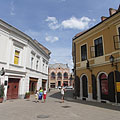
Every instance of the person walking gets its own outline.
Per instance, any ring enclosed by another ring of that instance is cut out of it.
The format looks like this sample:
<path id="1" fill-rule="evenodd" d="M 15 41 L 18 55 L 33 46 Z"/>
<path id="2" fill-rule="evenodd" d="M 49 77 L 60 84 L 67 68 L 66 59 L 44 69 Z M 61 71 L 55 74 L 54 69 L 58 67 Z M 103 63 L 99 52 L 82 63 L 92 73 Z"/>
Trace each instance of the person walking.
<path id="1" fill-rule="evenodd" d="M 64 103 L 64 99 L 65 89 L 64 90 L 63 86 L 61 86 L 61 92 L 62 98 L 61 96 L 62 103 Z"/>
<path id="2" fill-rule="evenodd" d="M 46 98 L 47 92 L 45 87 L 44 89 L 43 94 L 44 104 L 46 100 Z"/>
<path id="3" fill-rule="evenodd" d="M 41 88 L 40 86 L 39 95 L 39 100 L 42 100 L 43 92 L 42 86 Z"/>
<path id="4" fill-rule="evenodd" d="M 35 101 L 37 104 L 38 100 L 39 93 L 37 89 L 35 92 Z"/>

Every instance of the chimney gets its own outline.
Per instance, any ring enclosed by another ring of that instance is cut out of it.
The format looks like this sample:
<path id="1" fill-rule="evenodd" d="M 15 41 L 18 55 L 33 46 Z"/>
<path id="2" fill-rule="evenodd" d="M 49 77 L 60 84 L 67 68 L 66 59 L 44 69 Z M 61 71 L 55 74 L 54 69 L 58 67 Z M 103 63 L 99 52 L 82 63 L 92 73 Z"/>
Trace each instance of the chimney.
<path id="1" fill-rule="evenodd" d="M 109 7 L 109 12 L 110 16 L 116 13 L 118 11 L 116 9 L 110 8 Z"/>
<path id="2" fill-rule="evenodd" d="M 101 21 L 103 21 L 108 18 L 104 16 L 102 16 L 101 19 Z"/>
<path id="3" fill-rule="evenodd" d="M 118 11 L 119 13 L 120 10 L 120 6 L 119 4 Z"/>

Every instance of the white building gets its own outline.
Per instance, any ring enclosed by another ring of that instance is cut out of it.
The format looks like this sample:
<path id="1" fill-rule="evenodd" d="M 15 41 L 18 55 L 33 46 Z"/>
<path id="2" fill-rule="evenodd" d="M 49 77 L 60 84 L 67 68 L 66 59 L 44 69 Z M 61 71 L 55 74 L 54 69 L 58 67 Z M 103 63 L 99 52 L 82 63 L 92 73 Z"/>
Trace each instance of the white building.
<path id="1" fill-rule="evenodd" d="M 1 20 L 0 21 L 0 71 L 3 67 L 5 70 L 5 75 L 1 76 L 0 77 L 0 83 L 5 85 L 5 95 L 4 99 L 10 99 L 19 98 L 23 98 L 26 92 L 31 91 L 32 94 L 35 90 L 40 88 L 41 87 L 46 87 L 47 89 L 48 79 L 48 64 L 50 56 L 50 51 L 46 48 L 40 44 L 35 40 L 34 40 L 30 37 L 24 33 L 20 31 L 14 27 Z"/>

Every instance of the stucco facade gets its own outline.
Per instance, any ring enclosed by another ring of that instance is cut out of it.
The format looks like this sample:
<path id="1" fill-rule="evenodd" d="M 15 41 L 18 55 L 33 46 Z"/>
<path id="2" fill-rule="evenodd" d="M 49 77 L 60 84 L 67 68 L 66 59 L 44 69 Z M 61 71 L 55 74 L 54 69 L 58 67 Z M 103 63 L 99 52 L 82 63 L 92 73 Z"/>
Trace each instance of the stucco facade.
<path id="1" fill-rule="evenodd" d="M 5 70 L 5 75 L 1 76 L 0 77 L 0 84 L 4 84 L 5 90 L 5 94 L 4 98 L 5 100 L 9 98 L 9 99 L 16 98 L 23 98 L 26 92 L 31 91 L 29 92 L 33 92 L 41 87 L 42 87 L 42 83 L 46 82 L 44 87 L 48 88 L 47 87 L 48 81 L 48 64 L 50 56 L 50 51 L 46 48 L 40 44 L 35 40 L 34 40 L 30 37 L 24 33 L 15 28 L 7 23 L 1 20 L 0 21 L 0 71 L 3 67 Z M 44 50 L 45 48 L 47 51 L 47 52 Z M 14 93 L 15 90 L 15 95 L 13 95 Z M 11 90 L 14 89 L 14 91 Z"/>
<path id="2" fill-rule="evenodd" d="M 119 92 L 120 84 L 119 86 L 120 80 L 120 67 L 119 69 L 120 63 L 120 8 L 117 9 L 119 10 L 115 10 L 111 8 L 110 10 L 109 8 L 110 16 L 111 17 L 106 17 L 104 20 L 102 17 L 102 21 L 88 30 L 84 32 L 82 32 L 76 35 L 73 39 L 73 51 L 74 69 L 76 88 L 75 93 L 76 91 L 76 96 L 77 96 L 81 99 L 86 100 L 90 100 L 102 102 L 115 102 L 120 103 L 120 98 L 119 100 L 120 94 L 120 90 Z M 113 64 L 111 60 L 111 63 L 110 60 L 111 56 L 115 58 L 114 59 Z"/>

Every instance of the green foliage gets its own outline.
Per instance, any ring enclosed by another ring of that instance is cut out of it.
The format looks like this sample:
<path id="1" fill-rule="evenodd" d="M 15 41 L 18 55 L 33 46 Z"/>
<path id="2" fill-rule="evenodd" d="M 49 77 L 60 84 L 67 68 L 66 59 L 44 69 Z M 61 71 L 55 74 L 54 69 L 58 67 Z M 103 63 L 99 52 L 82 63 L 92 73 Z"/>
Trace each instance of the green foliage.
<path id="1" fill-rule="evenodd" d="M 4 84 L 0 85 L 0 97 L 1 99 L 4 95 L 4 85 L 2 85 Z"/>
<path id="2" fill-rule="evenodd" d="M 25 94 L 25 98 L 29 97 L 30 96 L 30 92 L 26 92 Z"/>

